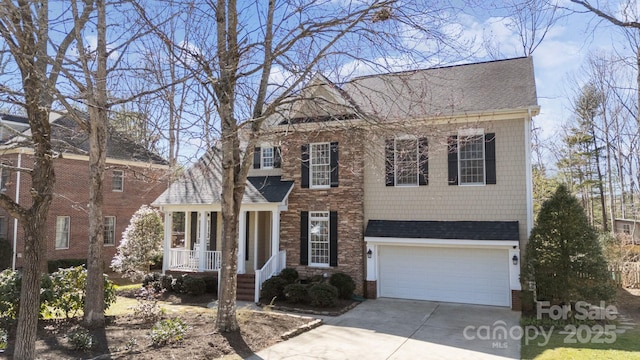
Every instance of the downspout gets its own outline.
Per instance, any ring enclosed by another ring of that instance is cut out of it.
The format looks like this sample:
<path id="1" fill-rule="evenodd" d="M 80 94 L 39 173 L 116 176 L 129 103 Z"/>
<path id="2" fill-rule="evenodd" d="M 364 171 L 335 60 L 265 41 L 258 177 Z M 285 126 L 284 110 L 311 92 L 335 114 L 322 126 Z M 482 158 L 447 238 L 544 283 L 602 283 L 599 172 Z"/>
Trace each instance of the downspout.
<path id="1" fill-rule="evenodd" d="M 13 238 L 13 247 L 12 268 L 15 272 L 16 269 L 17 248 L 18 226 L 18 219 L 14 217 Z M 15 200 L 16 204 L 19 204 L 20 189 L 21 177 L 21 173 L 19 170 L 16 175 L 16 191 Z M 17 167 L 21 169 L 21 162 L 22 154 L 24 151 L 22 148 L 18 156 Z"/>
<path id="2" fill-rule="evenodd" d="M 533 176 L 531 156 L 532 156 L 532 144 L 531 140 L 532 122 L 532 108 L 528 107 L 528 115 L 525 120 L 524 124 L 525 138 L 525 156 L 526 178 L 525 182 L 526 190 L 526 198 L 527 210 L 526 208 L 527 218 L 526 235 L 528 240 L 532 229 L 534 221 L 533 206 Z"/>

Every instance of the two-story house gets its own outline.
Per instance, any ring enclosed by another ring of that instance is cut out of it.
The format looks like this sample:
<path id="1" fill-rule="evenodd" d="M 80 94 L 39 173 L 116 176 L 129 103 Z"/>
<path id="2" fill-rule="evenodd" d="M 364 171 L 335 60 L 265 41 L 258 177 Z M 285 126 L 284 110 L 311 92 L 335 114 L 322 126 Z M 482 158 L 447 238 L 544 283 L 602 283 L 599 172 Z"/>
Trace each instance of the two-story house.
<path id="1" fill-rule="evenodd" d="M 296 268 L 302 276 L 345 272 L 355 278 L 358 292 L 371 298 L 388 297 L 519 307 L 521 253 L 533 223 L 530 154 L 531 119 L 539 112 L 531 57 L 360 77 L 341 85 L 334 84 L 322 76 L 315 76 L 281 117 L 270 122 L 271 137 L 254 150 L 254 167 L 249 175 L 240 220 L 239 274 L 255 281 L 256 292 L 264 279 L 285 266 Z M 154 202 L 166 212 L 165 271 L 215 271 L 219 270 L 220 188 L 219 163 L 213 150 Z"/>
<path id="2" fill-rule="evenodd" d="M 88 136 L 71 118 L 63 114 L 51 114 L 52 146 L 57 156 L 54 162 L 56 180 L 52 202 L 48 214 L 46 248 L 48 260 L 70 259 L 77 260 L 87 259 L 89 234 L 88 204 L 89 198 L 89 173 Z M 105 223 L 103 259 L 107 269 L 119 245 L 122 233 L 128 225 L 133 214 L 144 204 L 149 204 L 168 187 L 168 163 L 163 158 L 140 145 L 123 134 L 112 130 L 108 135 L 103 210 Z M 33 162 L 32 150 L 28 142 L 29 132 L 27 119 L 20 116 L 4 116 L 2 126 L 11 136 L 6 137 L 0 145 L 0 161 L 14 167 L 29 168 Z M 22 227 L 18 220 L 11 217 L 4 209 L 0 209 L 0 238 L 8 239 L 14 249 L 12 264 L 13 268 L 21 268 L 24 245 Z M 2 169 L 2 190 L 23 206 L 29 206 L 31 180 L 28 174 Z M 4 123 L 6 118 L 10 123 Z"/>

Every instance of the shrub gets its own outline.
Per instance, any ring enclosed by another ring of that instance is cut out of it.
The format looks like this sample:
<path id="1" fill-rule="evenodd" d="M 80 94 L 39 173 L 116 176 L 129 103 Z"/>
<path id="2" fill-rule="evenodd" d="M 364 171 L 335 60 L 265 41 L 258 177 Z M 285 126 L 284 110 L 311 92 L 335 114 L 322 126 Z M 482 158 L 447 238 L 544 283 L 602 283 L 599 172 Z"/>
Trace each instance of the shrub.
<path id="1" fill-rule="evenodd" d="M 158 305 L 158 299 L 164 291 L 156 292 L 155 288 L 151 285 L 146 286 L 141 289 L 139 294 L 136 296 L 137 302 L 136 306 L 132 307 L 135 317 L 140 319 L 144 322 L 153 322 L 158 321 L 165 311 Z"/>
<path id="2" fill-rule="evenodd" d="M 187 331 L 187 326 L 179 317 L 174 319 L 165 319 L 158 322 L 154 325 L 150 333 L 151 341 L 154 346 L 162 346 L 182 342 Z"/>
<path id="3" fill-rule="evenodd" d="M 40 298 L 41 304 L 40 315 L 64 315 L 68 317 L 73 316 L 84 307 L 87 270 L 80 267 L 61 269 L 49 275 L 45 274 L 42 279 L 41 284 Z M 18 311 L 21 281 L 21 276 L 16 272 L 7 270 L 0 273 L 0 317 L 15 318 Z M 112 282 L 104 274 L 104 294 L 105 310 L 116 301 L 116 292 Z"/>
<path id="4" fill-rule="evenodd" d="M 352 278 L 348 275 L 344 273 L 336 273 L 330 276 L 329 283 L 334 286 L 338 289 L 339 297 L 342 299 L 351 299 L 352 296 L 355 289 L 355 283 Z"/>
<path id="5" fill-rule="evenodd" d="M 206 287 L 205 281 L 202 278 L 186 275 L 183 277 L 184 290 L 187 294 L 195 296 L 201 295 L 205 293 Z"/>
<path id="6" fill-rule="evenodd" d="M 176 293 L 179 294 L 183 294 L 187 291 L 185 291 L 184 282 L 184 274 L 183 276 L 179 276 L 174 278 L 172 283 L 171 290 Z"/>
<path id="7" fill-rule="evenodd" d="M 48 273 L 52 273 L 57 271 L 60 269 L 75 267 L 80 266 L 84 267 L 87 263 L 87 259 L 59 259 L 55 260 L 49 260 L 47 263 Z"/>
<path id="8" fill-rule="evenodd" d="M 284 299 L 284 292 L 283 294 L 284 289 L 287 284 L 286 280 L 285 280 L 277 276 L 268 279 L 263 283 L 261 293 L 261 297 L 267 301 L 271 301 L 275 296 L 275 298 Z"/>
<path id="9" fill-rule="evenodd" d="M 12 319 L 16 317 L 18 312 L 20 294 L 21 274 L 12 270 L 5 270 L 0 273 L 0 318 L 7 318 Z"/>
<path id="10" fill-rule="evenodd" d="M 143 276 L 142 281 L 142 285 L 143 287 L 152 286 L 154 287 L 156 291 L 158 291 L 162 290 L 163 286 L 162 282 L 161 281 L 162 273 L 153 272 L 152 273 L 148 273 Z"/>
<path id="11" fill-rule="evenodd" d="M 309 297 L 311 301 L 311 306 L 324 307 L 329 307 L 336 306 L 338 297 L 338 290 L 335 286 L 325 283 L 319 283 L 311 286 L 309 290 Z"/>
<path id="12" fill-rule="evenodd" d="M 91 335 L 88 330 L 83 328 L 79 328 L 70 332 L 67 336 L 69 342 L 74 350 L 79 350 L 86 351 L 91 349 L 95 344 L 95 339 Z"/>
<path id="13" fill-rule="evenodd" d="M 167 274 L 163 274 L 160 278 L 161 289 L 165 291 L 172 291 L 172 287 L 173 281 L 174 279 L 172 275 Z"/>
<path id="14" fill-rule="evenodd" d="M 206 276 L 202 278 L 204 280 L 205 284 L 205 292 L 208 293 L 213 294 L 217 294 L 218 285 L 217 278 L 212 276 Z"/>
<path id="15" fill-rule="evenodd" d="M 283 278 L 289 284 L 291 284 L 297 281 L 299 277 L 299 275 L 296 269 L 290 268 L 285 268 L 280 272 L 279 277 Z"/>
<path id="16" fill-rule="evenodd" d="M 287 301 L 291 303 L 306 303 L 309 297 L 308 288 L 306 285 L 300 284 L 288 284 L 284 289 L 284 294 Z"/>
<path id="17" fill-rule="evenodd" d="M 8 342 L 8 334 L 6 330 L 2 328 L 0 328 L 0 350 L 5 350 L 7 346 Z"/>

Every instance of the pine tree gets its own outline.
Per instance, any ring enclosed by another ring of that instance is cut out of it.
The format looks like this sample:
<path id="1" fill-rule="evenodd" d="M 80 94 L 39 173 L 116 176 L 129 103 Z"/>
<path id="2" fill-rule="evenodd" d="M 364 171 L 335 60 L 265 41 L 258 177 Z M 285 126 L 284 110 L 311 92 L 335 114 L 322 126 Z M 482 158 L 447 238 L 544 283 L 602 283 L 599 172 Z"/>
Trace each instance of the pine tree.
<path id="1" fill-rule="evenodd" d="M 584 210 L 576 198 L 572 196 L 565 185 L 560 185 L 553 196 L 543 203 L 535 226 L 532 231 L 527 247 L 524 272 L 525 279 L 535 281 L 538 300 L 546 300 L 558 304 L 569 304 L 579 301 L 597 302 L 610 300 L 615 295 L 615 289 L 607 269 L 607 263 L 603 256 L 596 231 L 590 224 Z"/>

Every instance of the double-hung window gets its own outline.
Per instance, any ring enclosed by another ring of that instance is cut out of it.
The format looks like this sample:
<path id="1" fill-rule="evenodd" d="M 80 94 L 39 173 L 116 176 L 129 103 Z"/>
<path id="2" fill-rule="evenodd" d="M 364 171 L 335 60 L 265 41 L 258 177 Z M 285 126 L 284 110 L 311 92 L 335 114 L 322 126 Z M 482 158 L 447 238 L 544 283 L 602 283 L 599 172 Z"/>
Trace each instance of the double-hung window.
<path id="1" fill-rule="evenodd" d="M 124 187 L 124 171 L 120 170 L 113 170 L 112 175 L 112 191 L 117 192 L 122 192 Z"/>
<path id="2" fill-rule="evenodd" d="M 329 266 L 330 261 L 330 225 L 329 212 L 309 212 L 309 265 L 314 266 Z"/>
<path id="3" fill-rule="evenodd" d="M 459 173 L 460 185 L 485 185 L 485 158 L 484 145 L 485 141 L 484 134 L 477 134 L 479 135 L 458 136 L 458 149 Z"/>
<path id="4" fill-rule="evenodd" d="M 104 219 L 104 245 L 115 245 L 115 231 L 116 217 L 114 216 L 106 216 Z"/>
<path id="5" fill-rule="evenodd" d="M 330 153 L 330 143 L 315 143 L 310 145 L 310 170 L 311 188 L 326 188 L 330 187 L 331 166 Z"/>
<path id="6" fill-rule="evenodd" d="M 413 138 L 400 138 L 395 140 L 395 186 L 418 186 L 418 177 L 419 171 L 418 166 L 419 160 L 417 139 Z"/>
<path id="7" fill-rule="evenodd" d="M 385 173 L 385 182 L 386 186 L 396 186 L 400 187 L 428 185 L 428 142 L 426 137 L 403 136 L 401 137 L 386 139 L 385 144 Z"/>
<path id="8" fill-rule="evenodd" d="M 70 224 L 70 216 L 58 216 L 56 219 L 56 236 L 55 249 L 69 249 Z"/>
<path id="9" fill-rule="evenodd" d="M 274 167 L 274 148 L 272 147 L 262 147 L 261 150 L 261 164 L 263 169 L 270 169 Z"/>
<path id="10" fill-rule="evenodd" d="M 459 131 L 458 135 L 449 137 L 448 142 L 448 181 L 449 185 L 484 185 L 497 183 L 496 160 L 496 138 L 495 133 L 484 133 L 484 129 L 465 129 Z"/>

